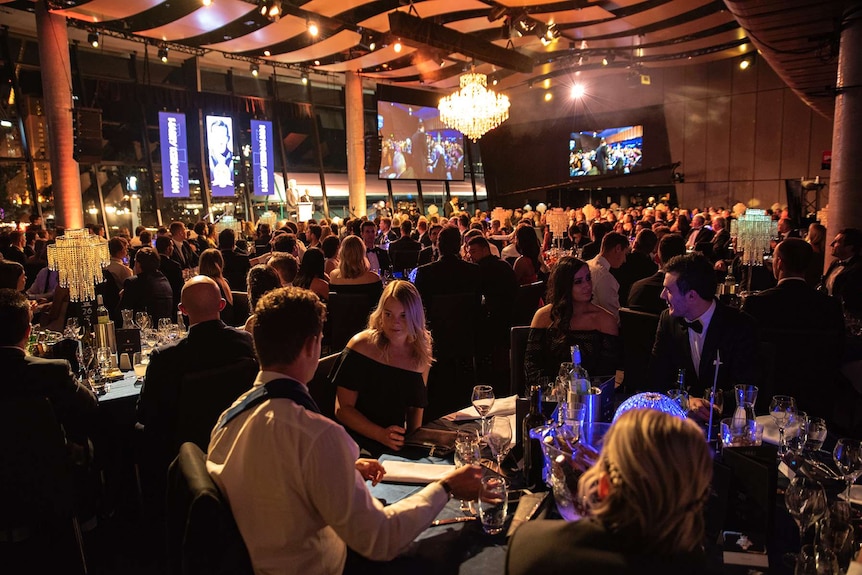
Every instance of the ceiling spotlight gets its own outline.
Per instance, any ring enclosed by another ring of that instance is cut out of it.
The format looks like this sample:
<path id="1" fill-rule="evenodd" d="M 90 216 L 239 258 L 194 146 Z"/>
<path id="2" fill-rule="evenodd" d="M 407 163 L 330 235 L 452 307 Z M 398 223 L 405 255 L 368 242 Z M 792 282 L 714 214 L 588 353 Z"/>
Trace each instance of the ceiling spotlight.
<path id="1" fill-rule="evenodd" d="M 212 2 L 212 0 L 202 0 L 201 2 L 204 7 L 208 7 L 211 6 Z"/>
<path id="2" fill-rule="evenodd" d="M 309 81 L 309 77 L 307 72 L 303 71 L 301 74 L 301 81 L 303 85 L 307 85 Z"/>
<path id="3" fill-rule="evenodd" d="M 320 64 L 320 60 L 316 60 L 318 59 L 314 60 L 314 62 L 313 62 L 315 66 L 319 66 Z"/>
<path id="4" fill-rule="evenodd" d="M 547 102 L 551 101 L 553 99 L 553 95 L 552 92 L 548 91 L 549 92 L 545 92 L 544 96 L 544 100 Z"/>
<path id="5" fill-rule="evenodd" d="M 496 77 L 492 79 L 492 85 L 494 86 L 498 85 L 499 81 Z"/>
<path id="6" fill-rule="evenodd" d="M 319 29 L 318 24 L 314 21 L 310 19 L 307 23 L 307 30 L 309 34 L 313 37 L 317 37 L 319 33 Z"/>
<path id="7" fill-rule="evenodd" d="M 157 53 L 157 57 L 165 64 L 168 60 L 168 50 L 166 46 L 160 46 Z"/>
<path id="8" fill-rule="evenodd" d="M 90 32 L 87 38 L 87 42 L 95 48 L 99 48 L 100 40 L 98 32 Z"/>
<path id="9" fill-rule="evenodd" d="M 393 49 L 396 53 L 400 53 L 402 50 L 402 45 L 400 39 L 399 39 L 393 44 Z"/>
<path id="10" fill-rule="evenodd" d="M 255 63 L 252 63 L 250 67 L 251 74 L 256 78 L 259 74 L 259 65 Z"/>
<path id="11" fill-rule="evenodd" d="M 259 7 L 260 14 L 276 22 L 280 17 L 282 12 L 281 7 L 281 0 L 261 0 L 259 4 L 260 8 Z"/>
<path id="12" fill-rule="evenodd" d="M 577 83 L 572 86 L 570 94 L 573 99 L 578 99 L 582 98 L 585 94 L 585 87 L 581 84 Z"/>
<path id="13" fill-rule="evenodd" d="M 739 63 L 739 70 L 746 70 L 753 65 L 754 58 L 753 54 L 749 54 L 742 58 Z"/>
<path id="14" fill-rule="evenodd" d="M 7 128 L 11 128 L 13 125 L 11 121 L 4 119 L 0 121 L 0 127 Z"/>
<path id="15" fill-rule="evenodd" d="M 269 50 L 264 50 L 263 55 L 268 57 L 271 56 L 271 51 Z"/>
<path id="16" fill-rule="evenodd" d="M 524 15 L 517 19 L 516 24 L 517 31 L 523 35 L 532 32 L 536 25 L 536 21 L 532 19 L 525 15 Z"/>
<path id="17" fill-rule="evenodd" d="M 368 47 L 370 51 L 374 51 L 376 48 L 376 42 L 375 42 L 372 40 L 371 40 L 368 45 Z"/>

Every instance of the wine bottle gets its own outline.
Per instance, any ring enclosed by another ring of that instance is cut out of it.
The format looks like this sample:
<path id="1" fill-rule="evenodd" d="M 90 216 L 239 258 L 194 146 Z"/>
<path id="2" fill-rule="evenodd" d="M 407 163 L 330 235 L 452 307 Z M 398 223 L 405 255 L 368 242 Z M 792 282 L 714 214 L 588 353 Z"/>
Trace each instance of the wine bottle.
<path id="1" fill-rule="evenodd" d="M 102 324 L 106 324 L 110 322 L 110 318 L 109 313 L 107 309 L 104 305 L 103 299 L 102 295 L 97 295 L 97 323 Z"/>
<path id="2" fill-rule="evenodd" d="M 573 394 L 584 395 L 589 393 L 591 385 L 588 373 L 581 364 L 581 353 L 578 345 L 571 346 L 573 370 L 572 371 L 570 390 Z"/>
<path id="3" fill-rule="evenodd" d="M 535 491 L 544 488 L 543 477 L 544 458 L 541 443 L 538 439 L 530 438 L 530 430 L 545 425 L 545 419 L 541 410 L 541 396 L 542 390 L 541 386 L 535 385 L 530 387 L 530 405 L 528 414 L 524 418 L 522 424 L 522 436 L 524 456 L 524 476 L 528 489 Z"/>
<path id="4" fill-rule="evenodd" d="M 677 383 L 677 388 L 681 391 L 686 391 L 685 384 L 685 369 L 680 368 L 678 372 Z"/>

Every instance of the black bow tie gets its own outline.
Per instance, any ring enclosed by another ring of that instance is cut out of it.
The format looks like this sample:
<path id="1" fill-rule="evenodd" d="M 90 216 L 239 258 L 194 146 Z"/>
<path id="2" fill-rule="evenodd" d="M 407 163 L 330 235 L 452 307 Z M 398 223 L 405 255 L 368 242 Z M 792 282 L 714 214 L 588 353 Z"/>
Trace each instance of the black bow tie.
<path id="1" fill-rule="evenodd" d="M 691 329 L 698 333 L 702 333 L 703 329 L 703 325 L 700 320 L 696 320 L 692 322 L 687 322 L 684 318 L 680 318 L 679 321 L 682 326 L 688 329 Z"/>

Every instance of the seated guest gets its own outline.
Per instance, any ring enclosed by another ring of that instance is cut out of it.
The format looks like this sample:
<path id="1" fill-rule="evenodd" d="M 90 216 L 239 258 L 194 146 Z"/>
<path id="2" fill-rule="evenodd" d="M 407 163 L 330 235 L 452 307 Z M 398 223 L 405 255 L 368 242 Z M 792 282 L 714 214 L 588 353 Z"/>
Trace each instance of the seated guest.
<path id="1" fill-rule="evenodd" d="M 261 368 L 252 391 L 242 397 L 235 407 L 227 411 L 214 429 L 208 451 L 207 468 L 230 507 L 256 572 L 284 571 L 336 575 L 356 567 L 360 556 L 373 560 L 390 560 L 408 546 L 432 521 L 451 498 L 476 499 L 481 472 L 474 466 L 463 466 L 411 496 L 385 507 L 367 491 L 366 478 L 376 484 L 384 474 L 381 464 L 372 460 L 357 460 L 358 449 L 343 428 L 320 414 L 305 385 L 315 373 L 320 353 L 325 309 L 317 297 L 309 291 L 289 286 L 266 294 L 255 307 L 254 341 Z"/>
<path id="2" fill-rule="evenodd" d="M 461 235 L 455 227 L 447 227 L 440 232 L 438 238 L 438 246 L 440 258 L 436 261 L 420 266 L 417 270 L 415 278 L 415 284 L 426 306 L 431 305 L 433 298 L 438 295 L 469 293 L 475 294 L 477 307 L 480 301 L 480 282 L 478 266 L 462 260 L 459 255 Z"/>
<path id="3" fill-rule="evenodd" d="M 194 243 L 198 254 L 202 253 L 207 249 L 217 247 L 208 239 L 209 229 L 207 223 L 202 221 L 195 223 L 193 230 L 195 233 Z"/>
<path id="4" fill-rule="evenodd" d="M 657 271 L 658 267 L 654 260 L 654 254 L 658 241 L 654 232 L 650 229 L 642 229 L 637 235 L 630 252 L 626 254 L 624 263 L 618 268 L 611 269 L 611 273 L 617 280 L 619 284 L 618 296 L 620 305 L 627 306 L 630 291 L 632 286 L 635 282 L 653 275 Z"/>
<path id="5" fill-rule="evenodd" d="M 422 244 L 410 237 L 412 230 L 412 223 L 409 219 L 405 219 L 400 226 L 400 237 L 389 244 L 389 254 L 394 270 L 398 272 L 415 268 L 417 265 L 419 254 L 422 248 Z"/>
<path id="6" fill-rule="evenodd" d="M 293 281 L 294 286 L 310 290 L 317 294 L 323 302 L 328 298 L 329 288 L 329 280 L 324 271 L 324 266 L 325 258 L 323 252 L 318 248 L 308 248 L 303 255 L 300 264 L 299 270 Z"/>
<path id="7" fill-rule="evenodd" d="M 0 289 L 12 289 L 21 292 L 23 291 L 26 283 L 26 277 L 23 265 L 14 261 L 0 260 Z"/>
<path id="8" fill-rule="evenodd" d="M 548 377 L 552 381 L 556 378 L 561 362 L 571 362 L 571 346 L 578 345 L 581 351 L 583 367 L 593 376 L 614 374 L 619 364 L 620 346 L 617 321 L 610 312 L 592 303 L 593 289 L 590 269 L 586 262 L 567 255 L 560 259 L 550 274 L 548 289 L 548 304 L 539 309 L 534 316 L 530 328 L 524 361 L 527 381 L 533 384 L 541 377 Z"/>
<path id="9" fill-rule="evenodd" d="M 805 275 L 806 282 L 812 287 L 816 287 L 823 273 L 825 263 L 826 233 L 826 228 L 822 225 L 817 223 L 813 223 L 809 225 L 806 241 L 812 246 L 812 257 Z"/>
<path id="10" fill-rule="evenodd" d="M 862 314 L 862 230 L 851 228 L 846 228 L 839 231 L 831 243 L 831 255 L 835 258 L 830 265 L 821 282 L 821 289 L 825 289 L 828 294 L 839 299 L 843 303 L 846 310 L 856 314 Z"/>
<path id="11" fill-rule="evenodd" d="M 225 305 L 221 308 L 220 317 L 223 322 L 229 325 L 233 325 L 234 312 L 233 309 L 233 295 L 231 289 L 223 275 L 223 268 L 224 262 L 222 258 L 222 252 L 211 247 L 200 254 L 199 263 L 199 273 L 212 279 L 219 288 L 221 298 L 225 300 Z"/>
<path id="12" fill-rule="evenodd" d="M 231 290 L 238 291 L 243 291 L 246 286 L 246 278 L 250 265 L 248 254 L 239 253 L 237 250 L 235 233 L 233 229 L 227 228 L 219 232 L 219 248 L 224 262 L 223 269 L 223 275 Z"/>
<path id="13" fill-rule="evenodd" d="M 25 352 L 31 329 L 31 318 L 30 303 L 20 291 L 12 289 L 0 289 L 0 371 L 4 375 L 3 395 L 5 399 L 20 397 L 47 397 L 53 408 L 58 421 L 64 427 L 68 441 L 85 446 L 96 408 L 96 399 L 88 389 L 77 383 L 68 361 L 33 357 Z"/>
<path id="14" fill-rule="evenodd" d="M 160 256 L 159 270 L 163 273 L 168 280 L 171 286 L 173 295 L 174 309 L 180 304 L 180 296 L 184 282 L 183 271 L 179 264 L 171 258 L 174 248 L 174 244 L 169 235 L 157 237 L 155 243 L 156 249 Z M 176 319 L 175 315 L 172 319 Z"/>
<path id="15" fill-rule="evenodd" d="M 415 287 L 407 281 L 393 281 L 386 286 L 376 309 L 369 318 L 368 329 L 354 336 L 349 342 L 334 378 L 337 391 L 335 414 L 361 446 L 372 454 L 400 450 L 404 443 L 404 435 L 421 427 L 426 398 L 426 383 L 432 359 L 431 337 L 425 326 L 425 317 L 420 296 Z"/>
<path id="16" fill-rule="evenodd" d="M 515 262 L 513 267 L 518 285 L 525 285 L 542 280 L 547 277 L 547 269 L 542 261 L 540 251 L 540 246 L 533 226 L 519 226 L 515 233 L 516 241 L 516 248 L 519 256 Z"/>
<path id="17" fill-rule="evenodd" d="M 668 308 L 666 302 L 660 297 L 664 288 L 663 284 L 664 278 L 664 268 L 673 257 L 686 254 L 685 241 L 680 234 L 668 233 L 661 240 L 658 245 L 659 259 L 662 265 L 662 269 L 647 277 L 634 283 L 629 293 L 628 307 L 634 310 L 658 314 Z"/>
<path id="18" fill-rule="evenodd" d="M 109 272 L 115 283 L 118 290 L 122 289 L 125 280 L 133 275 L 133 271 L 124 262 L 124 258 L 129 258 L 128 247 L 125 239 L 120 237 L 113 237 L 108 242 L 110 261 L 109 265 L 105 267 L 105 271 Z"/>
<path id="19" fill-rule="evenodd" d="M 258 301 L 265 293 L 281 287 L 281 281 L 276 271 L 271 267 L 259 264 L 250 269 L 247 278 L 247 291 L 249 302 L 249 308 L 253 311 Z M 244 326 L 244 330 L 251 333 L 251 324 L 255 315 L 251 313 Z"/>
<path id="20" fill-rule="evenodd" d="M 611 232 L 603 235 L 600 254 L 587 262 L 592 277 L 593 293 L 593 300 L 595 304 L 611 312 L 618 321 L 620 304 L 619 289 L 619 283 L 611 272 L 619 267 L 625 262 L 629 247 L 628 239 L 622 234 L 615 232 Z"/>
<path id="21" fill-rule="evenodd" d="M 255 254 L 262 254 L 270 251 L 271 247 L 270 242 L 272 238 L 272 233 L 270 223 L 259 222 L 257 226 L 255 234 L 254 249 Z"/>
<path id="22" fill-rule="evenodd" d="M 340 241 L 337 235 L 330 234 L 321 241 L 321 248 L 324 252 L 325 260 L 324 273 L 331 275 L 332 271 L 337 268 L 339 263 L 338 256 L 340 245 Z"/>
<path id="23" fill-rule="evenodd" d="M 281 282 L 281 287 L 285 287 L 291 285 L 298 272 L 299 265 L 295 257 L 287 253 L 279 252 L 273 252 L 272 257 L 268 259 L 266 265 L 276 271 Z"/>
<path id="24" fill-rule="evenodd" d="M 577 498 L 589 507 L 583 518 L 575 522 L 556 520 L 533 521 L 522 524 L 510 540 L 507 558 L 507 574 L 512 575 L 546 575 L 550 573 L 651 574 L 671 575 L 703 573 L 707 571 L 702 546 L 705 535 L 704 506 L 708 498 L 712 472 L 712 460 L 701 430 L 691 421 L 679 419 L 656 410 L 633 410 L 622 415 L 606 434 L 599 460 L 579 478 Z"/>
<path id="25" fill-rule="evenodd" d="M 136 312 L 147 312 L 156 324 L 160 318 L 171 318 L 175 311 L 173 307 L 173 294 L 170 284 L 165 276 L 159 270 L 160 256 L 152 247 L 143 247 L 136 253 L 135 270 L 136 275 L 126 280 L 120 296 L 119 309 L 130 309 Z"/>
<path id="26" fill-rule="evenodd" d="M 609 226 L 606 226 L 605 223 L 598 221 L 594 221 L 589 228 L 589 237 L 590 241 L 582 246 L 581 259 L 588 261 L 597 256 L 600 252 L 602 239 L 609 230 Z"/>
<path id="27" fill-rule="evenodd" d="M 381 278 L 375 273 L 368 269 L 368 263 L 365 255 L 366 249 L 361 239 L 356 236 L 349 236 L 341 243 L 337 269 L 333 270 L 330 276 L 329 290 L 338 293 L 360 293 L 368 295 L 373 302 L 377 302 L 383 290 Z"/>

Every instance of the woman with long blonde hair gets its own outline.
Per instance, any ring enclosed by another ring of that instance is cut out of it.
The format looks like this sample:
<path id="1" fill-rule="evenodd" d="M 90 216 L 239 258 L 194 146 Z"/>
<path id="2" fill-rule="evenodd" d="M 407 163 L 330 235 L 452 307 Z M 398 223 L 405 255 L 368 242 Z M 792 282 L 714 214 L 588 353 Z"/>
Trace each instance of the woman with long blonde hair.
<path id="1" fill-rule="evenodd" d="M 404 281 L 393 281 L 386 286 L 379 300 L 377 308 L 370 316 L 367 329 L 354 336 L 347 345 L 334 378 L 336 389 L 335 415 L 363 448 L 375 456 L 385 451 L 399 451 L 403 445 L 405 435 L 421 427 L 424 408 L 427 404 L 426 383 L 432 361 L 431 336 L 425 325 L 425 316 L 420 295 L 411 283 Z"/>
<path id="2" fill-rule="evenodd" d="M 358 236 L 348 236 L 342 242 L 339 249 L 338 266 L 330 273 L 330 290 L 337 293 L 352 294 L 361 294 L 368 295 L 372 302 L 377 302 L 383 290 L 381 279 L 378 275 L 368 269 L 368 261 L 365 254 L 366 250 L 364 243 Z"/>
<path id="3" fill-rule="evenodd" d="M 649 409 L 631 410 L 619 417 L 607 433 L 598 461 L 580 477 L 577 495 L 587 508 L 585 517 L 576 522 L 554 521 L 534 521 L 521 526 L 509 543 L 507 573 L 511 575 L 545 574 L 562 572 L 575 573 L 655 574 L 670 575 L 704 573 L 704 558 L 702 547 L 705 536 L 704 506 L 708 498 L 712 474 L 712 460 L 703 433 L 694 422 Z"/>

